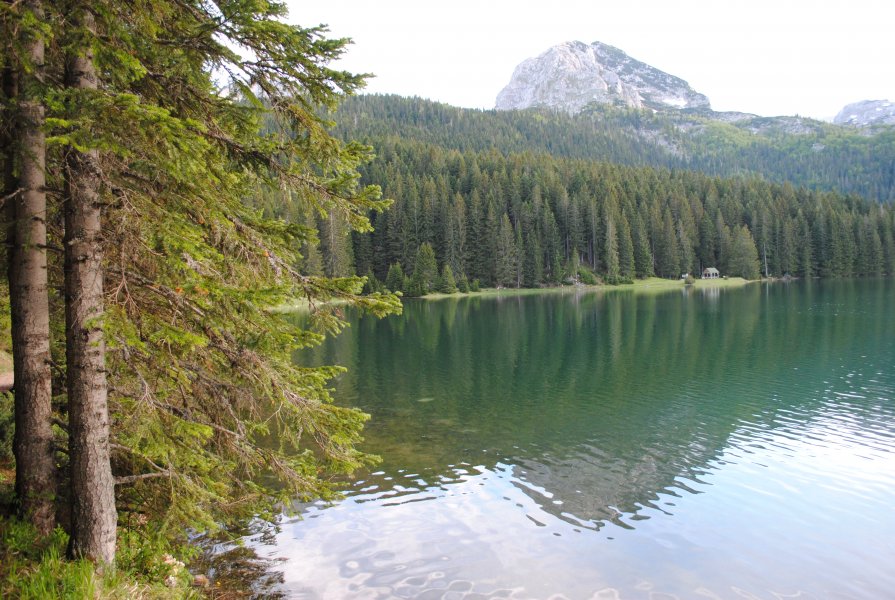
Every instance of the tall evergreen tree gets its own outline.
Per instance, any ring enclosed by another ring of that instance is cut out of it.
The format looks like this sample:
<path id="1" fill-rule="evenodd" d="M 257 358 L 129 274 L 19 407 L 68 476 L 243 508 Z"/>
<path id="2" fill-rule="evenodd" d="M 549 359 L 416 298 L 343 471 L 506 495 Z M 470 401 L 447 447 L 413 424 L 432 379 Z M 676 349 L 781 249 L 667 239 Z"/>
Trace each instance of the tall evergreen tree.
<path id="1" fill-rule="evenodd" d="M 395 297 L 358 297 L 362 279 L 350 276 L 333 280 L 300 274 L 298 248 L 317 237 L 302 223 L 270 219 L 247 204 L 247 199 L 280 189 L 303 205 L 293 217 L 309 212 L 332 215 L 356 231 L 369 230 L 368 211 L 386 208 L 375 186 L 358 186 L 357 165 L 371 157 L 368 147 L 331 138 L 321 111 L 361 85 L 361 78 L 325 66 L 340 55 L 347 40 L 328 40 L 320 28 L 307 29 L 283 23 L 284 5 L 275 2 L 153 3 L 151 7 L 103 1 L 45 5 L 65 42 L 54 53 L 54 74 L 68 73 L 40 87 L 35 114 L 45 106 L 56 149 L 44 166 L 42 150 L 28 151 L 37 179 L 47 170 L 54 180 L 64 181 L 67 350 L 73 553 L 110 564 L 115 550 L 115 491 L 121 508 L 150 516 L 157 532 L 182 535 L 185 528 L 206 529 L 232 518 L 257 514 L 289 496 L 328 496 L 330 474 L 347 472 L 369 460 L 355 448 L 365 415 L 330 404 L 325 380 L 337 371 L 331 368 L 302 370 L 291 363 L 291 350 L 320 340 L 320 333 L 302 330 L 268 310 L 299 295 L 310 299 L 319 331 L 338 331 L 341 321 L 321 302 L 338 296 L 380 314 L 400 309 Z M 9 7 L 3 17 L 46 33 L 36 0 L 28 4 L 28 18 L 15 16 L 25 3 Z M 42 227 L 47 209 L 41 207 L 23 221 Z M 275 427 L 282 446 L 269 449 L 262 440 Z M 213 64 L 230 78 L 223 90 L 209 69 Z M 28 232 L 28 242 L 45 252 L 46 241 Z M 27 389 L 27 377 L 17 375 L 17 388 Z M 31 406 L 17 410 L 17 416 L 28 417 Z M 36 438 L 27 441 L 32 450 L 44 442 Z M 105 378 L 115 382 L 107 397 Z M 18 119 L 23 128 L 39 121 Z M 7 101 L 15 87 L 3 86 Z M 18 269 L 13 247 L 10 267 Z M 271 474 L 284 485 L 270 485 Z M 27 296 L 14 292 L 13 303 Z"/>
<path id="2" fill-rule="evenodd" d="M 4 74 L 5 107 L 3 128 L 7 137 L 4 197 L 8 205 L 7 248 L 15 386 L 15 435 L 13 446 L 16 462 L 16 491 L 20 512 L 43 534 L 49 534 L 54 527 L 55 467 L 53 446 L 51 392 L 50 323 L 47 264 L 47 226 L 45 110 L 43 101 L 44 89 L 46 19 L 42 0 L 29 0 L 6 7 L 4 19 L 17 19 L 16 23 L 3 23 L 8 36 L 6 63 Z"/>
<path id="3" fill-rule="evenodd" d="M 385 283 L 387 289 L 392 292 L 396 292 L 403 291 L 405 275 L 400 263 L 395 262 L 389 268 Z"/>
<path id="4" fill-rule="evenodd" d="M 328 277 L 346 277 L 355 273 L 355 268 L 351 238 L 350 226 L 345 219 L 334 207 L 328 213 L 325 219 L 321 219 L 318 224 L 320 232 L 320 248 L 322 253 L 324 266 L 324 274 Z"/>
<path id="5" fill-rule="evenodd" d="M 635 274 L 635 267 L 634 248 L 631 236 L 630 227 L 627 220 L 621 219 L 621 225 L 618 236 L 619 242 L 618 254 L 619 256 L 619 270 L 622 277 L 629 279 L 633 278 Z"/>
<path id="6" fill-rule="evenodd" d="M 439 286 L 437 291 L 446 294 L 453 294 L 458 292 L 458 287 L 451 268 L 449 264 L 445 264 L 442 270 L 442 272 L 438 279 Z"/>
<path id="7" fill-rule="evenodd" d="M 678 278 L 681 261 L 680 262 L 679 244 L 670 210 L 666 208 L 658 224 L 655 243 L 656 272 L 660 277 L 671 278 Z"/>
<path id="8" fill-rule="evenodd" d="M 679 264 L 679 271 L 682 273 L 691 273 L 695 271 L 695 257 L 692 244 L 689 236 L 682 222 L 678 222 L 677 233 L 677 244 L 680 263 Z"/>
<path id="9" fill-rule="evenodd" d="M 632 239 L 634 246 L 634 260 L 636 276 L 640 278 L 646 278 L 654 275 L 653 260 L 653 254 L 650 247 L 648 231 L 639 213 L 635 213 L 632 225 Z"/>
<path id="10" fill-rule="evenodd" d="M 82 150 L 70 145 L 65 151 L 65 266 L 67 391 L 68 397 L 71 481 L 72 525 L 69 551 L 75 557 L 83 556 L 112 565 L 115 557 L 117 514 L 115 502 L 115 485 L 110 462 L 110 426 L 105 357 L 102 223 L 99 152 L 95 149 Z M 80 98 L 91 99 L 98 86 L 97 73 L 89 40 L 96 35 L 94 18 L 89 6 L 78 2 L 69 14 L 71 43 L 66 65 L 66 85 L 74 91 L 70 96 L 75 102 Z M 76 104 L 71 111 L 71 119 L 77 119 L 79 112 Z M 89 42 L 79 44 L 73 41 L 80 38 Z"/>
<path id="11" fill-rule="evenodd" d="M 735 230 L 732 236 L 729 263 L 729 269 L 732 274 L 747 279 L 755 279 L 759 277 L 760 272 L 760 268 L 757 248 L 750 232 L 746 226 L 742 225 Z"/>
<path id="12" fill-rule="evenodd" d="M 419 248 L 414 262 L 415 266 L 411 279 L 410 295 L 421 296 L 429 293 L 435 290 L 435 286 L 438 275 L 437 263 L 434 251 L 431 245 L 427 241 L 419 246 Z"/>
<path id="13" fill-rule="evenodd" d="M 465 201 L 458 192 L 455 196 L 448 212 L 448 223 L 446 233 L 446 240 L 445 263 L 451 266 L 453 272 L 460 274 L 464 273 L 467 250 L 467 219 Z"/>
<path id="14" fill-rule="evenodd" d="M 508 217 L 505 213 L 500 220 L 499 231 L 497 238 L 496 252 L 495 256 L 496 266 L 496 285 L 499 287 L 510 287 L 515 285 L 517 281 L 517 253 L 516 242 L 513 228 Z"/>
<path id="15" fill-rule="evenodd" d="M 604 256 L 605 272 L 612 282 L 618 279 L 620 272 L 620 268 L 618 248 L 618 243 L 615 220 L 607 203 L 604 207 Z"/>

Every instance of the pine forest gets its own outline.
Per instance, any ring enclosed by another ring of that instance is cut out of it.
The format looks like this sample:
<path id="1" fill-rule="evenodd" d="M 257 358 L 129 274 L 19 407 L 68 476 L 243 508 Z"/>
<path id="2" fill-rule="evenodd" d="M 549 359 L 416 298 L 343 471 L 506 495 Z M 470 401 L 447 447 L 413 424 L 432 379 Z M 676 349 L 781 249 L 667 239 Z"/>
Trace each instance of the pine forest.
<path id="1" fill-rule="evenodd" d="M 342 331 L 347 307 L 379 317 L 402 313 L 402 298 L 513 288 L 620 285 L 654 277 L 678 281 L 715 267 L 725 278 L 876 278 L 895 275 L 895 129 L 885 126 L 863 133 L 814 120 L 751 118 L 730 123 L 702 113 L 663 113 L 594 105 L 578 116 L 539 110 L 497 112 L 461 109 L 417 98 L 360 94 L 366 79 L 333 66 L 350 43 L 320 27 L 288 25 L 286 4 L 275 0 L 64 0 L 18 0 L 1 3 L 0 20 L 3 36 L 0 96 L 4 284 L 0 285 L 0 543 L 0 598 L 217 598 L 214 585 L 188 568 L 211 545 L 238 537 L 248 523 L 269 520 L 299 502 L 334 499 L 351 473 L 380 459 L 360 449 L 367 414 L 333 399 L 333 381 L 342 367 L 297 365 L 293 354 Z"/>

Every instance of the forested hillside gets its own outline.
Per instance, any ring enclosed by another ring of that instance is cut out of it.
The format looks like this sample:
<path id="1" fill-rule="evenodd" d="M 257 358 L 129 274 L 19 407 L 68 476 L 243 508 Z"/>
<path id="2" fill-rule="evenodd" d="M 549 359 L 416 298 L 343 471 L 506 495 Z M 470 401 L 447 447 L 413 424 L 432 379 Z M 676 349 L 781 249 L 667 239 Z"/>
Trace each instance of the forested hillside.
<path id="1" fill-rule="evenodd" d="M 321 232 L 321 242 L 304 247 L 304 269 L 329 275 L 368 274 L 392 288 L 419 295 L 440 287 L 448 289 L 446 267 L 459 286 L 477 279 L 482 286 L 535 287 L 574 278 L 599 278 L 611 282 L 652 275 L 674 278 L 714 265 L 724 274 L 755 278 L 760 274 L 812 277 L 872 276 L 895 273 L 895 226 L 892 207 L 861 198 L 770 183 L 756 178 L 718 178 L 688 171 L 625 166 L 528 152 L 504 154 L 496 150 L 460 152 L 432 144 L 392 136 L 373 139 L 378 157 L 363 169 L 363 183 L 382 185 L 385 196 L 395 201 L 387 211 L 371 215 L 375 232 L 347 234 L 347 227 L 337 219 L 317 219 Z M 314 218 L 290 210 L 291 203 L 273 195 L 262 202 L 269 212 L 314 225 Z"/>
<path id="2" fill-rule="evenodd" d="M 704 111 L 672 111 L 658 112 L 594 105 L 578 115 L 544 111 L 486 111 L 458 108 L 417 98 L 390 96 L 359 96 L 344 102 L 335 118 L 339 137 L 372 141 L 391 135 L 461 151 L 484 151 L 493 147 L 503 152 L 546 152 L 555 156 L 590 159 L 633 166 L 680 168 L 722 176 L 747 175 L 817 190 L 853 193 L 887 203 L 895 199 L 895 128 L 860 130 L 797 117 L 757 117 L 750 115 Z"/>

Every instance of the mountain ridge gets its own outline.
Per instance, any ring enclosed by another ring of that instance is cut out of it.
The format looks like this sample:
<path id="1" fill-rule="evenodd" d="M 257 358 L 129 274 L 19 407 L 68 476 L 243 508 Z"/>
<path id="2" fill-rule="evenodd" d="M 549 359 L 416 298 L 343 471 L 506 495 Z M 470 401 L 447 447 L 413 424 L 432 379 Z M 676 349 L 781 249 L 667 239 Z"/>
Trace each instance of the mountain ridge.
<path id="1" fill-rule="evenodd" d="M 709 98 L 693 89 L 686 80 L 631 57 L 619 48 L 597 41 L 587 44 L 577 40 L 554 45 L 535 57 L 525 59 L 515 68 L 508 84 L 497 94 L 495 110 L 520 110 L 532 108 L 556 110 L 577 114 L 594 104 L 669 112 L 684 111 L 727 123 L 750 120 L 775 119 L 781 124 L 787 122 L 791 133 L 805 132 L 811 128 L 809 121 L 816 121 L 795 115 L 764 116 L 738 111 L 717 112 L 712 110 Z M 832 120 L 832 124 L 867 129 L 895 125 L 895 103 L 888 100 L 862 100 L 845 105 Z"/>
<path id="2" fill-rule="evenodd" d="M 516 67 L 509 83 L 498 94 L 495 106 L 499 111 L 537 107 L 556 109 L 577 113 L 592 102 L 639 108 L 711 109 L 708 98 L 692 89 L 686 81 L 629 56 L 622 50 L 598 41 L 588 44 L 577 40 L 556 45 L 536 57 L 527 59 Z"/>
<path id="3" fill-rule="evenodd" d="M 836 124 L 863 127 L 869 127 L 881 125 L 895 125 L 895 103 L 888 100 L 863 100 L 845 106 L 832 121 Z"/>

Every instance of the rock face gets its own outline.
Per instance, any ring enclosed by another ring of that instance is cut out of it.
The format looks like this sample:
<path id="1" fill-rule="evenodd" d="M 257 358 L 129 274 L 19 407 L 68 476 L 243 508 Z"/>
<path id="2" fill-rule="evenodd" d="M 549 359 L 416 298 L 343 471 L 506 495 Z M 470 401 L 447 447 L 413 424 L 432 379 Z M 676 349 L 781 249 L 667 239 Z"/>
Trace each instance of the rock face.
<path id="1" fill-rule="evenodd" d="M 621 105 L 638 108 L 675 109 L 693 108 L 710 109 L 708 97 L 694 91 L 685 81 L 632 58 L 617 48 L 598 42 L 589 45 L 581 42 L 568 42 L 552 47 L 538 57 L 526 60 L 516 68 L 509 83 L 497 96 L 496 107 L 499 111 L 535 107 L 546 107 L 576 113 L 592 102 Z"/>
<path id="2" fill-rule="evenodd" d="M 866 100 L 846 105 L 834 119 L 834 124 L 845 125 L 851 125 L 862 127 L 877 125 L 895 125 L 895 103 L 888 100 Z"/>

